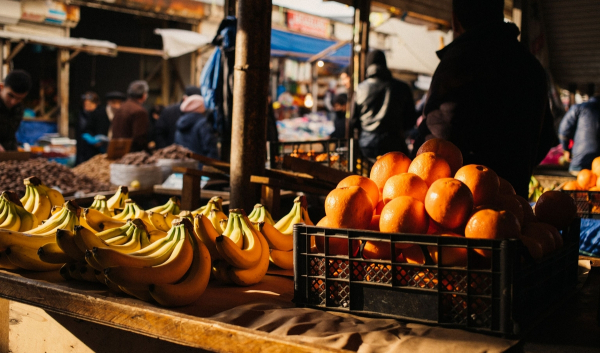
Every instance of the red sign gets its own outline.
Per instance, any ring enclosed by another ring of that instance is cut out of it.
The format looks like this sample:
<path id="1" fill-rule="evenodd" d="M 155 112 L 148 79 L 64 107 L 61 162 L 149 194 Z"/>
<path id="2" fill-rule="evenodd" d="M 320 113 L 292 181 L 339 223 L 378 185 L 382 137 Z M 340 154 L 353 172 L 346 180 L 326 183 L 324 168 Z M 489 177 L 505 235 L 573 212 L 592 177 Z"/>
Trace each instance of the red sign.
<path id="1" fill-rule="evenodd" d="M 300 32 L 316 36 L 323 37 L 330 37 L 330 21 L 327 19 L 314 16 L 298 12 L 292 10 L 288 10 L 287 14 L 287 18 L 288 28 L 291 30 Z"/>

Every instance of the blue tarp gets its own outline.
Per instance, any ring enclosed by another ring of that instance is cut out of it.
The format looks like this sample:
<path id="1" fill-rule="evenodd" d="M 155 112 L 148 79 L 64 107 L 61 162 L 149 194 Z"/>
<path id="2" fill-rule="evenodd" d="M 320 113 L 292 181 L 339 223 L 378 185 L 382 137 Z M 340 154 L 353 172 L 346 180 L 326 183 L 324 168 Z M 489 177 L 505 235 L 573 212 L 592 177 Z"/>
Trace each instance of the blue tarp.
<path id="1" fill-rule="evenodd" d="M 32 121 L 24 119 L 21 123 L 17 132 L 16 135 L 17 140 L 19 144 L 27 143 L 33 146 L 39 138 L 46 134 L 51 133 L 57 133 L 57 123 L 47 122 Z"/>
<path id="2" fill-rule="evenodd" d="M 337 41 L 317 38 L 298 34 L 275 29 L 272 29 L 271 42 L 271 56 L 289 56 L 301 61 L 305 61 L 310 57 L 328 48 L 337 43 Z M 349 65 L 351 53 L 351 45 L 347 44 L 333 52 L 329 53 L 320 60 L 336 63 L 344 66 Z"/>
<path id="3" fill-rule="evenodd" d="M 580 238 L 580 254 L 590 256 L 600 257 L 600 220 L 596 219 L 581 219 Z"/>

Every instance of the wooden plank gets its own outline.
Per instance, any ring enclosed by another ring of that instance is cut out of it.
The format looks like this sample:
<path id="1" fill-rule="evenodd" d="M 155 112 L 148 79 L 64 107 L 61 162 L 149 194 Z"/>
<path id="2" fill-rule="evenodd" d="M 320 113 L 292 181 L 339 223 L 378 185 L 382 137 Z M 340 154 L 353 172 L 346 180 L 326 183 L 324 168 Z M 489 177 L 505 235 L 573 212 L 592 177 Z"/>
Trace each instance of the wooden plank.
<path id="1" fill-rule="evenodd" d="M 9 352 L 9 326 L 10 316 L 9 318 L 10 300 L 0 298 L 0 352 Z"/>
<path id="2" fill-rule="evenodd" d="M 193 153 L 189 153 L 188 152 L 187 157 L 197 160 L 204 164 L 224 171 L 228 173 L 229 173 L 230 169 L 230 165 L 229 163 L 218 160 L 212 158 L 197 154 Z"/>
<path id="3" fill-rule="evenodd" d="M 337 185 L 341 180 L 353 174 L 340 170 L 328 167 L 315 162 L 308 161 L 287 155 L 283 158 L 283 166 L 285 169 L 289 169 L 296 172 L 306 173 L 317 179 L 323 180 Z"/>
<path id="4" fill-rule="evenodd" d="M 169 310 L 133 299 L 105 295 L 105 289 L 98 285 L 78 283 L 72 287 L 55 283 L 44 274 L 30 274 L 43 278 L 39 281 L 0 270 L 0 297 L 17 301 L 71 317 L 101 324 L 127 331 L 160 339 L 182 345 L 218 352 L 244 353 L 249 352 L 345 352 L 345 351 L 303 342 L 299 339 L 288 336 L 279 336 L 230 324 L 223 323 L 189 314 L 182 313 L 185 309 Z M 255 297 L 250 302 L 266 300 L 274 301 L 273 296 L 265 293 L 246 293 L 247 289 L 231 287 L 226 289 L 237 297 Z M 292 286 L 293 280 L 267 276 L 263 282 L 282 283 L 286 281 Z M 222 295 L 230 300 L 231 294 L 225 295 L 222 289 L 209 287 L 213 296 Z M 214 303 L 200 301 L 197 306 L 214 306 Z M 198 307 L 186 307 L 193 314 Z M 267 285 L 263 283 L 265 291 L 269 289 Z M 232 305 L 221 301 L 220 305 Z"/>
<path id="5" fill-rule="evenodd" d="M 208 177 L 212 179 L 227 180 L 229 180 L 229 176 L 223 173 L 215 172 L 211 172 L 197 169 L 184 167 L 173 167 L 172 169 L 174 172 L 192 175 L 197 176 L 199 177 L 204 176 Z"/>
<path id="6" fill-rule="evenodd" d="M 266 185 L 262 185 L 261 190 L 261 202 L 271 214 L 274 219 L 280 219 L 280 208 L 281 190 L 279 187 Z"/>
<path id="7" fill-rule="evenodd" d="M 269 186 L 275 188 L 298 191 L 313 194 L 327 196 L 332 189 L 318 187 L 302 184 L 291 183 L 287 181 L 274 178 L 270 177 L 265 177 L 252 175 L 250 180 L 252 183 Z"/>
<path id="8" fill-rule="evenodd" d="M 329 191 L 337 186 L 337 183 L 332 183 L 325 181 L 307 177 L 299 173 L 290 172 L 273 169 L 265 169 L 265 176 L 271 178 L 278 179 L 289 182 L 291 184 L 306 185 L 318 188 L 327 189 Z"/>
<path id="9" fill-rule="evenodd" d="M 200 207 L 201 187 L 200 183 L 201 181 L 201 176 L 184 173 L 183 176 L 183 183 L 181 199 L 181 210 L 195 210 Z"/>
<path id="10" fill-rule="evenodd" d="M 0 152 L 0 161 L 18 160 L 19 161 L 29 160 L 30 158 L 30 152 L 20 152 L 10 151 L 8 152 Z"/>
<path id="11" fill-rule="evenodd" d="M 58 131 L 61 137 L 69 137 L 69 96 L 70 64 L 68 61 L 70 54 L 69 49 L 60 49 L 58 52 L 57 68 L 58 72 L 58 95 L 60 110 L 60 114 L 58 118 Z"/>

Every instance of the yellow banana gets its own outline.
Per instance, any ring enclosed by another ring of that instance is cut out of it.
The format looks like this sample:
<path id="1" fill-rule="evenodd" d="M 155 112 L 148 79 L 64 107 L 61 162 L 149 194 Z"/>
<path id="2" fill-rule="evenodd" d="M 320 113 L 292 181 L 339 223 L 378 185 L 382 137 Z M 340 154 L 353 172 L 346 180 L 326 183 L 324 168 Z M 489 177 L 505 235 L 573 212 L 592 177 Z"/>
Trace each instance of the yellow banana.
<path id="1" fill-rule="evenodd" d="M 150 211 L 148 211 L 148 216 L 151 224 L 157 229 L 162 231 L 167 232 L 171 229 L 171 224 L 167 222 L 167 215 L 156 212 Z"/>
<path id="2" fill-rule="evenodd" d="M 94 273 L 94 269 L 88 265 L 84 263 L 81 263 L 79 267 L 79 272 L 84 281 L 95 283 L 99 281 Z"/>
<path id="3" fill-rule="evenodd" d="M 68 270 L 69 275 L 74 279 L 80 281 L 84 281 L 83 277 L 80 272 L 81 264 L 78 262 L 71 262 L 67 268 Z"/>
<path id="4" fill-rule="evenodd" d="M 78 215 L 80 211 L 79 207 L 71 201 L 67 201 L 60 212 L 51 217 L 42 224 L 28 232 L 29 234 L 40 235 L 54 235 L 57 229 L 67 229 L 72 232 L 78 223 L 79 219 Z"/>
<path id="5" fill-rule="evenodd" d="M 8 208 L 8 214 L 6 218 L 2 224 L 0 224 L 0 228 L 3 229 L 11 230 L 15 231 L 19 231 L 21 225 L 21 221 L 19 216 L 16 211 L 15 206 L 12 202 L 6 202 L 6 208 Z"/>
<path id="6" fill-rule="evenodd" d="M 128 222 L 124 224 L 117 228 L 113 228 L 100 232 L 96 233 L 96 237 L 97 237 L 102 240 L 106 241 L 113 238 L 121 236 L 125 236 L 127 232 L 131 229 L 131 224 L 132 223 Z"/>
<path id="7" fill-rule="evenodd" d="M 174 215 L 178 215 L 180 212 L 180 202 L 178 198 L 176 197 L 171 197 L 167 203 L 147 210 L 147 212 L 151 212 L 165 214 L 169 213 Z"/>
<path id="8" fill-rule="evenodd" d="M 102 271 L 102 275 L 104 278 L 104 274 L 103 271 L 105 267 L 98 263 L 95 259 L 93 255 L 93 249 L 91 250 L 86 250 L 85 253 L 85 262 L 91 267 L 98 271 Z"/>
<path id="9" fill-rule="evenodd" d="M 2 222 L 3 224 L 6 219 L 8 215 L 10 207 L 9 208 L 9 203 L 4 200 L 5 199 L 0 199 L 0 225 Z"/>
<path id="10" fill-rule="evenodd" d="M 19 269 L 19 267 L 14 265 L 8 258 L 6 254 L 4 252 L 0 252 L 0 269 L 17 270 Z"/>
<path id="11" fill-rule="evenodd" d="M 27 211 L 22 207 L 18 205 L 15 205 L 15 209 L 20 218 L 21 222 L 21 224 L 19 230 L 21 232 L 26 232 L 37 227 L 38 226 L 38 222 L 37 217 L 33 214 Z"/>
<path id="12" fill-rule="evenodd" d="M 48 271 L 57 270 L 63 265 L 59 264 L 53 264 L 47 263 L 43 261 L 38 257 L 37 252 L 38 248 L 34 248 L 23 246 L 12 246 L 6 249 L 5 253 L 10 261 L 10 262 L 19 267 L 23 269 L 35 271 Z"/>
<path id="13" fill-rule="evenodd" d="M 97 232 L 101 232 L 110 229 L 117 228 L 122 226 L 127 222 L 119 221 L 107 216 L 96 210 L 88 208 L 83 210 L 83 218 L 87 224 L 92 229 Z"/>
<path id="14" fill-rule="evenodd" d="M 93 249 L 95 247 L 109 247 L 106 243 L 95 234 L 94 234 L 86 228 L 80 226 L 75 228 L 75 239 L 76 243 L 80 249 L 80 250 L 84 251 Z"/>
<path id="15" fill-rule="evenodd" d="M 73 258 L 72 260 L 84 262 L 85 258 L 85 253 L 76 245 L 74 237 L 74 233 L 68 230 L 64 229 L 58 229 L 56 232 L 56 243 L 61 250 L 66 254 Z"/>
<path id="16" fill-rule="evenodd" d="M 46 195 L 41 193 L 35 186 L 32 190 L 34 197 L 34 207 L 32 213 L 40 220 L 45 220 L 49 218 L 51 213 L 52 205 L 50 201 Z"/>
<path id="17" fill-rule="evenodd" d="M 42 191 L 42 193 L 46 195 L 50 202 L 52 206 L 59 206 L 64 204 L 65 202 L 64 196 L 57 190 L 49 187 L 45 185 L 42 183 L 35 187 Z"/>
<path id="18" fill-rule="evenodd" d="M 229 238 L 223 235 L 216 238 L 216 246 L 217 250 L 223 259 L 224 259 L 234 267 L 246 269 L 253 267 L 258 263 L 261 257 L 261 251 L 260 242 L 252 225 L 246 227 L 242 214 L 232 212 L 230 214 L 230 218 L 234 218 L 233 223 L 242 230 L 244 246 L 241 249 Z"/>
<path id="19" fill-rule="evenodd" d="M 211 210 L 208 216 L 207 216 L 213 225 L 214 228 L 221 234 L 222 234 L 224 230 L 221 226 L 221 224 L 223 220 L 227 221 L 228 219 L 224 212 L 216 209 L 212 209 L 214 210 Z"/>
<path id="20" fill-rule="evenodd" d="M 143 301 L 148 301 L 148 302 L 152 301 L 152 298 L 149 292 L 149 286 L 146 285 L 145 288 L 133 288 L 130 286 L 119 285 L 119 287 L 123 292 L 127 294 Z"/>
<path id="21" fill-rule="evenodd" d="M 24 205 L 28 205 L 28 203 L 29 201 L 32 205 L 32 201 L 30 201 L 31 193 L 31 187 L 26 184 L 26 188 L 24 196 L 20 199 L 21 203 L 26 210 L 28 210 L 28 212 L 32 212 Z"/>
<path id="22" fill-rule="evenodd" d="M 314 225 L 312 221 L 311 221 L 307 210 L 305 207 L 301 207 L 302 213 L 302 220 L 305 224 L 310 226 Z"/>
<path id="23" fill-rule="evenodd" d="M 182 280 L 176 284 L 150 285 L 150 294 L 155 301 L 164 306 L 182 306 L 190 304 L 199 299 L 206 289 L 210 278 L 211 270 L 211 258 L 207 248 L 197 237 L 191 236 L 194 244 L 193 260 L 188 271 Z"/>
<path id="24" fill-rule="evenodd" d="M 268 223 L 272 225 L 276 224 L 275 223 L 271 216 L 271 215 L 262 204 L 256 204 L 251 214 L 249 216 L 248 214 L 248 218 L 252 223 L 256 223 L 263 222 Z"/>
<path id="25" fill-rule="evenodd" d="M 38 249 L 37 253 L 39 258 L 43 261 L 48 263 L 57 264 L 62 264 L 73 261 L 73 258 L 65 253 L 58 245 L 57 243 L 52 242 L 44 245 Z"/>
<path id="26" fill-rule="evenodd" d="M 19 232 L 0 229 L 0 251 L 5 251 L 8 247 L 17 246 L 28 247 L 37 249 L 42 246 L 46 244 L 54 241 L 54 235 L 46 236 L 32 235 L 27 233 L 23 233 Z"/>
<path id="27" fill-rule="evenodd" d="M 185 241 L 178 243 L 168 260 L 162 264 L 157 266 L 137 268 L 138 267 L 126 267 L 122 266 L 112 267 L 105 269 L 105 276 L 110 280 L 118 285 L 141 284 L 167 284 L 174 283 L 182 278 L 190 267 L 193 257 L 193 247 L 191 243 L 190 237 L 186 229 Z M 178 227 L 185 227 L 182 224 Z"/>
<path id="28" fill-rule="evenodd" d="M 109 247 L 123 253 L 130 253 L 139 250 L 141 247 L 141 237 L 145 235 L 143 235 L 143 229 L 135 228 L 132 233 L 127 242 L 123 243 L 124 244 L 113 245 L 109 243 Z"/>
<path id="29" fill-rule="evenodd" d="M 94 209 L 100 212 L 108 217 L 111 217 L 112 215 L 107 205 L 106 197 L 103 195 L 97 195 L 94 197 L 94 201 L 92 204 L 89 208 Z"/>
<path id="30" fill-rule="evenodd" d="M 215 209 L 220 211 L 223 212 L 222 204 L 223 200 L 220 196 L 215 196 L 210 199 L 207 204 L 191 212 L 194 217 L 199 214 L 203 214 L 204 216 L 208 216 L 211 210 Z"/>
<path id="31" fill-rule="evenodd" d="M 274 249 L 270 249 L 270 262 L 283 269 L 292 270 L 294 269 L 293 255 L 293 251 L 282 251 Z"/>
<path id="32" fill-rule="evenodd" d="M 13 208 L 20 221 L 20 226 L 16 230 L 14 224 L 11 226 L 6 225 L 2 228 L 21 231 L 28 231 L 37 226 L 37 219 L 34 215 L 23 208 L 21 202 L 15 193 L 8 191 L 4 191 L 0 196 L 0 209 L 2 210 L 0 213 L 0 225 L 4 224 L 8 217 L 8 213 L 12 211 L 10 205 Z M 13 220 L 9 220 L 9 223 L 16 222 Z"/>
<path id="33" fill-rule="evenodd" d="M 210 222 L 207 217 L 202 214 L 199 214 L 194 217 L 194 232 L 199 239 L 206 245 L 213 260 L 222 258 L 216 248 L 216 238 L 220 235 L 215 229 Z"/>
<path id="34" fill-rule="evenodd" d="M 117 191 L 112 197 L 107 200 L 107 205 L 108 209 L 112 212 L 115 208 L 120 209 L 122 209 L 124 205 L 125 200 L 129 198 L 128 195 L 128 190 L 127 186 L 119 186 L 118 190 Z"/>
<path id="35" fill-rule="evenodd" d="M 222 235 L 229 237 L 240 249 L 243 247 L 243 232 L 241 228 L 236 226 L 235 218 L 231 217 L 232 212 L 237 210 L 230 210 L 230 216 L 228 219 L 227 225 L 223 231 Z"/>
<path id="36" fill-rule="evenodd" d="M 156 229 L 152 230 L 149 230 L 148 233 L 150 243 L 153 243 L 163 238 L 167 235 L 167 234 L 168 233 L 161 230 Z"/>
<path id="37" fill-rule="evenodd" d="M 291 251 L 293 248 L 293 235 L 284 234 L 277 229 L 273 226 L 266 222 L 261 224 L 261 233 L 266 239 L 271 249 L 275 249 L 283 251 Z"/>
<path id="38" fill-rule="evenodd" d="M 212 261 L 211 274 L 216 280 L 222 284 L 231 284 L 234 282 L 229 278 L 228 269 L 232 266 L 228 262 L 222 259 L 219 259 Z"/>
<path id="39" fill-rule="evenodd" d="M 261 244 L 261 257 L 257 265 L 249 269 L 240 269 L 232 266 L 228 268 L 227 273 L 229 278 L 236 284 L 242 286 L 249 286 L 260 282 L 265 276 L 269 266 L 269 250 L 267 241 L 258 231 L 257 234 Z"/>
<path id="40" fill-rule="evenodd" d="M 63 207 L 62 206 L 62 205 L 58 206 L 53 206 L 51 210 L 51 216 L 52 216 L 61 211 Z"/>
<path id="41" fill-rule="evenodd" d="M 113 219 L 123 221 L 128 221 L 126 220 L 131 219 L 135 218 L 135 212 L 132 207 L 133 202 L 131 199 L 127 199 L 125 202 L 123 210 L 119 213 L 112 216 Z"/>
<path id="42" fill-rule="evenodd" d="M 64 263 L 59 270 L 59 274 L 67 281 L 74 280 L 69 273 L 68 267 L 70 266 L 70 263 Z"/>

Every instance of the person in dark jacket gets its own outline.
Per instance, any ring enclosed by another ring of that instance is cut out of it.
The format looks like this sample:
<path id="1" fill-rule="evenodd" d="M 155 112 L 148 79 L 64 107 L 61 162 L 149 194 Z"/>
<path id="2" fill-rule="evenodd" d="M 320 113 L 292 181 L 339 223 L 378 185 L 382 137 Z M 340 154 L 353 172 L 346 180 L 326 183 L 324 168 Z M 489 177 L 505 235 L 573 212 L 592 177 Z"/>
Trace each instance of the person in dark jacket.
<path id="1" fill-rule="evenodd" d="M 23 118 L 24 110 L 22 102 L 30 91 L 32 83 L 30 74 L 22 70 L 14 70 L 7 75 L 4 82 L 0 84 L 0 127 L 0 151 L 16 151 L 18 147 L 16 136 L 17 131 Z"/>
<path id="2" fill-rule="evenodd" d="M 330 137 L 330 138 L 335 139 L 345 139 L 346 123 L 346 108 L 348 97 L 346 93 L 341 93 L 336 95 L 335 95 L 332 101 L 333 110 L 330 114 L 334 123 L 334 130 Z"/>
<path id="3" fill-rule="evenodd" d="M 180 109 L 181 104 L 185 98 L 194 95 L 200 95 L 200 88 L 193 86 L 187 86 L 181 101 L 170 105 L 164 108 L 160 114 L 159 118 L 154 126 L 154 134 L 157 149 L 163 148 L 169 146 L 174 143 L 174 140 L 176 128 L 176 124 L 182 113 Z"/>
<path id="4" fill-rule="evenodd" d="M 76 164 L 82 163 L 88 160 L 95 155 L 105 152 L 108 142 L 108 133 L 110 126 L 110 122 L 108 116 L 104 107 L 99 106 L 100 102 L 99 96 L 94 92 L 88 91 L 82 97 L 82 109 L 79 116 L 78 126 Z"/>
<path id="5" fill-rule="evenodd" d="M 156 124 L 161 114 L 164 109 L 164 105 L 154 105 L 149 112 L 149 117 L 148 140 L 148 149 L 153 151 L 156 147 Z"/>
<path id="6" fill-rule="evenodd" d="M 583 169 L 591 169 L 591 165 L 594 158 L 600 156 L 600 96 L 591 97 L 587 102 L 572 106 L 562 120 L 559 127 L 559 138 L 563 148 L 565 157 L 570 162 L 569 171 L 577 172 Z M 569 142 L 573 138 L 573 146 L 569 150 Z"/>
<path id="7" fill-rule="evenodd" d="M 453 17 L 454 41 L 437 53 L 441 60 L 433 76 L 424 112 L 425 119 L 419 126 L 419 135 L 414 148 L 415 152 L 425 140 L 434 137 L 446 139 L 454 143 L 462 151 L 464 164 L 482 164 L 492 169 L 501 177 L 510 182 L 518 194 L 524 197 L 528 197 L 528 186 L 534 166 L 542 160 L 551 147 L 558 143 L 549 104 L 545 71 L 537 60 L 518 40 L 519 30 L 513 23 L 504 23 L 503 10 L 504 0 L 453 0 Z"/>
<path id="8" fill-rule="evenodd" d="M 359 145 L 364 157 L 374 159 L 390 151 L 400 151 L 408 155 L 408 151 L 403 133 L 414 126 L 416 119 L 415 106 L 410 87 L 405 83 L 393 78 L 387 66 L 385 55 L 380 49 L 369 52 L 366 60 L 367 68 L 365 81 L 359 84 L 356 90 L 352 120 L 350 124 L 351 129 L 359 129 Z"/>
<path id="9" fill-rule="evenodd" d="M 208 157 L 218 159 L 217 138 L 216 133 L 214 129 L 212 120 L 208 118 L 209 115 L 204 104 L 204 99 L 199 95 L 193 95 L 186 98 L 181 105 L 181 110 L 183 114 L 177 122 L 175 136 L 175 143 L 185 147 L 198 154 Z"/>
<path id="10" fill-rule="evenodd" d="M 128 98 L 116 112 L 112 122 L 112 138 L 132 138 L 132 143 L 130 152 L 135 152 L 147 149 L 148 112 L 142 105 L 147 100 L 149 87 L 146 81 L 139 80 L 131 83 L 127 92 Z"/>

